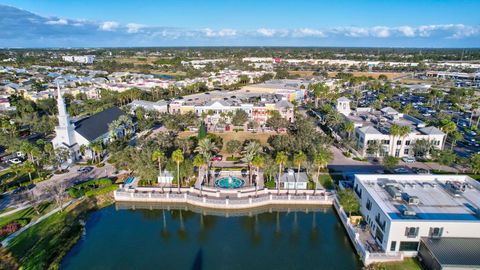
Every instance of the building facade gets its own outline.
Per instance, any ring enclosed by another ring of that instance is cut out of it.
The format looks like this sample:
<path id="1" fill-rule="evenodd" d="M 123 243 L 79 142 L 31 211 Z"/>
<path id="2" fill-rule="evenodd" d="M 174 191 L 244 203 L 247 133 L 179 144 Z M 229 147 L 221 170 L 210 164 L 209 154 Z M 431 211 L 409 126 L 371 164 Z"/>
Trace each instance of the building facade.
<path id="1" fill-rule="evenodd" d="M 402 252 L 408 256 L 416 255 L 422 237 L 432 238 L 451 237 L 469 237 L 480 238 L 480 184 L 476 181 L 467 176 L 459 175 L 355 175 L 354 190 L 360 200 L 360 211 L 369 228 L 369 232 L 377 245 L 385 252 Z"/>

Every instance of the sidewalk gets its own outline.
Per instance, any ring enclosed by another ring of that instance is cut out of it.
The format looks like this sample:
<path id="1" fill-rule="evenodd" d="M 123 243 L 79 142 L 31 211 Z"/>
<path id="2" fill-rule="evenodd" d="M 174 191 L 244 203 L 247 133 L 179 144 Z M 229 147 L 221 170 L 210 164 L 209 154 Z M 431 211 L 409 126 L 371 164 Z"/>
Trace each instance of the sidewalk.
<path id="1" fill-rule="evenodd" d="M 4 239 L 0 244 L 4 247 L 8 246 L 9 242 L 17 236 L 26 230 L 44 220 L 54 214 L 65 208 L 71 204 L 80 199 L 75 199 L 63 204 L 62 207 L 58 207 L 46 214 L 34 221 L 21 228 L 21 229 L 13 233 Z"/>

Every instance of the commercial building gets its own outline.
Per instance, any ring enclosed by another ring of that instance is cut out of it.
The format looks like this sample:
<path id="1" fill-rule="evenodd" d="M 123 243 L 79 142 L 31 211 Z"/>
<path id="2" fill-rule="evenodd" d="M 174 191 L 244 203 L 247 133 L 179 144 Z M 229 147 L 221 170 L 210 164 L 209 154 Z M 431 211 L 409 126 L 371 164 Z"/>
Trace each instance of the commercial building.
<path id="1" fill-rule="evenodd" d="M 467 176 L 461 175 L 375 175 L 355 175 L 354 190 L 360 201 L 360 211 L 367 225 L 367 230 L 373 239 L 371 245 L 375 245 L 385 253 L 401 253 L 405 256 L 416 256 L 422 238 L 480 238 L 480 183 Z"/>
<path id="2" fill-rule="evenodd" d="M 66 56 L 62 56 L 63 61 L 70 62 L 74 62 L 84 64 L 91 64 L 93 63 L 95 59 L 95 55 L 85 55 L 81 56 L 75 55 L 68 55 Z"/>
<path id="3" fill-rule="evenodd" d="M 345 116 L 346 120 L 354 123 L 355 129 L 355 146 L 358 152 L 363 156 L 384 156 L 388 155 L 397 157 L 414 156 L 413 148 L 416 141 L 421 140 L 428 140 L 437 149 L 443 149 L 446 134 L 436 127 L 430 126 L 418 119 L 409 115 L 401 113 L 389 106 L 378 111 L 372 108 L 358 108 L 354 110 L 350 110 L 350 100 L 344 97 L 337 99 L 336 110 Z M 394 124 L 401 127 L 407 126 L 409 130 L 406 134 L 392 134 L 391 129 Z"/>

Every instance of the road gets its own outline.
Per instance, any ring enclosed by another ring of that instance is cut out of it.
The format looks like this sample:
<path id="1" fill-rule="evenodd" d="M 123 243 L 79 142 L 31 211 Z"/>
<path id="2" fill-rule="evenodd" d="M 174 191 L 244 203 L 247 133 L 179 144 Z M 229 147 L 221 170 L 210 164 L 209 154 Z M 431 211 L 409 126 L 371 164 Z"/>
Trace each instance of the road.
<path id="1" fill-rule="evenodd" d="M 106 163 L 104 167 L 99 168 L 95 167 L 91 172 L 87 173 L 81 173 L 77 171 L 80 168 L 86 166 L 80 166 L 76 165 L 72 167 L 70 167 L 68 172 L 63 174 L 55 174 L 50 178 L 44 181 L 36 183 L 36 186 L 31 190 L 35 195 L 42 199 L 46 199 L 50 197 L 48 190 L 55 185 L 59 185 L 63 184 L 67 188 L 73 185 L 77 181 L 85 181 L 94 179 L 102 177 L 108 177 L 112 176 L 115 170 L 113 166 Z M 19 194 L 5 194 L 0 203 L 0 210 L 12 207 L 18 207 L 25 203 L 28 193 L 24 192 Z"/>
<path id="2" fill-rule="evenodd" d="M 330 148 L 333 153 L 333 160 L 329 163 L 328 168 L 345 174 L 364 173 L 376 173 L 379 171 L 383 171 L 384 167 L 378 163 L 374 163 L 370 161 L 360 161 L 354 160 L 350 158 L 345 157 L 340 149 L 332 145 Z M 421 162 L 407 163 L 400 161 L 398 166 L 406 168 L 413 173 L 412 168 L 420 168 L 425 169 L 429 171 L 435 170 L 448 171 L 454 173 L 460 172 L 455 168 L 450 167 L 431 162 Z"/>

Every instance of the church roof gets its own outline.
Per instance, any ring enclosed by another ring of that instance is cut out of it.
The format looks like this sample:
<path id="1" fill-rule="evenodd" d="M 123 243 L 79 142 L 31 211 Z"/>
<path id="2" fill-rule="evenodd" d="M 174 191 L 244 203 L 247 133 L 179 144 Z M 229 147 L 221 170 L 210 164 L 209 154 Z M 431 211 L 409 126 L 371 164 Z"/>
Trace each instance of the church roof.
<path id="1" fill-rule="evenodd" d="M 87 118 L 80 120 L 75 123 L 75 131 L 77 132 L 89 141 L 93 141 L 105 134 L 109 131 L 109 124 L 120 117 L 121 115 L 125 115 L 125 113 L 117 107 L 112 107 Z"/>

